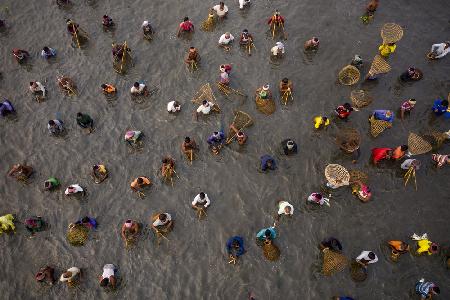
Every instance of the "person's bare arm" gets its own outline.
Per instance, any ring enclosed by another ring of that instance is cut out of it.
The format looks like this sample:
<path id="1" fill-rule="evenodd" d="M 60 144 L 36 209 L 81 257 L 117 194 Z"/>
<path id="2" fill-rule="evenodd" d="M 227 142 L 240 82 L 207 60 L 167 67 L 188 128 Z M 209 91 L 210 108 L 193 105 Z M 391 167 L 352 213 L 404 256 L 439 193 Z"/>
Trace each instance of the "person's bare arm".
<path id="1" fill-rule="evenodd" d="M 400 115 L 402 122 L 404 119 L 404 111 L 405 113 L 404 109 L 400 109 Z"/>
<path id="2" fill-rule="evenodd" d="M 116 287 L 116 280 L 115 275 L 114 277 L 113 275 L 109 277 L 109 282 L 111 283 L 111 287 L 114 288 Z"/>
<path id="3" fill-rule="evenodd" d="M 177 33 L 177 37 L 179 37 L 181 33 L 181 27 L 179 27 Z"/>

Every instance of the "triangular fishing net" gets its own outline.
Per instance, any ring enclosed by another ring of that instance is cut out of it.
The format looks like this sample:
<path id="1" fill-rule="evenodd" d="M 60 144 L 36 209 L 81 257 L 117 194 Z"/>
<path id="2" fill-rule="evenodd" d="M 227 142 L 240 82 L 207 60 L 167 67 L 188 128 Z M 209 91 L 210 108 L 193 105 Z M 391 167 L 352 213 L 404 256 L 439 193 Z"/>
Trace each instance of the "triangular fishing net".
<path id="1" fill-rule="evenodd" d="M 384 44 L 393 43 L 395 43 L 399 41 L 403 36 L 403 30 L 401 26 L 397 24 L 393 23 L 387 23 L 385 24 L 384 24 L 381 30 L 381 35 Z"/>
<path id="2" fill-rule="evenodd" d="M 376 120 L 373 115 L 371 118 L 369 119 L 371 130 L 371 134 L 373 137 L 377 137 L 380 134 L 385 130 L 392 127 L 392 124 L 389 122 L 382 120 Z"/>
<path id="3" fill-rule="evenodd" d="M 200 87 L 200 88 L 197 92 L 192 100 L 192 102 L 197 104 L 200 105 L 201 105 L 203 100 L 206 100 L 213 103 L 213 104 L 217 104 L 217 102 L 213 92 L 209 83 L 207 83 Z"/>
<path id="4" fill-rule="evenodd" d="M 410 153 L 414 155 L 418 155 L 426 153 L 431 151 L 432 149 L 432 145 L 423 138 L 420 136 L 414 133 L 410 133 L 408 137 L 408 149 Z"/>
<path id="5" fill-rule="evenodd" d="M 338 77 L 340 83 L 344 85 L 352 85 L 356 84 L 359 80 L 360 78 L 360 74 L 359 70 L 355 67 L 351 65 L 347 65 L 339 72 Z"/>
<path id="6" fill-rule="evenodd" d="M 357 108 L 361 108 L 366 106 L 370 104 L 373 100 L 373 99 L 366 91 L 362 90 L 355 90 L 351 91 L 350 99 L 351 99 L 353 106 L 355 106 Z"/>
<path id="7" fill-rule="evenodd" d="M 391 69 L 390 65 L 386 62 L 387 61 L 380 56 L 381 55 L 376 55 L 373 60 L 369 71 L 368 73 L 373 76 L 379 74 L 381 74 L 389 72 Z"/>

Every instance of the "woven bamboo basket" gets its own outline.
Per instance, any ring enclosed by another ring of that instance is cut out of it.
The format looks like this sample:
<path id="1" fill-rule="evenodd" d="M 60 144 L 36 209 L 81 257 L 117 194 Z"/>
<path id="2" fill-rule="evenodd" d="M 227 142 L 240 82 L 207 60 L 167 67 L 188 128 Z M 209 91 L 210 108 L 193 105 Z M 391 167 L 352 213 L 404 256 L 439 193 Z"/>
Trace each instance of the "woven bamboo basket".
<path id="1" fill-rule="evenodd" d="M 275 103 L 272 98 L 268 99 L 262 99 L 258 96 L 260 95 L 256 95 L 255 100 L 256 105 L 258 110 L 262 113 L 269 115 L 275 112 L 276 108 Z"/>
<path id="2" fill-rule="evenodd" d="M 363 90 L 353 90 L 352 92 L 351 90 L 350 98 L 354 107 L 361 108 L 367 106 L 373 101 L 373 99 L 368 93 Z"/>
<path id="3" fill-rule="evenodd" d="M 367 277 L 367 272 L 366 268 L 362 266 L 362 265 L 355 261 L 351 263 L 350 269 L 351 277 L 354 281 L 359 282 L 365 281 Z"/>
<path id="4" fill-rule="evenodd" d="M 336 164 L 330 164 L 326 166 L 325 171 L 325 176 L 329 183 L 334 186 L 337 187 L 348 185 L 349 185 L 350 175 L 348 171 L 343 166 Z"/>
<path id="5" fill-rule="evenodd" d="M 376 55 L 373 60 L 369 71 L 368 73 L 373 76 L 379 74 L 381 74 L 389 72 L 391 70 L 391 66 L 387 63 L 385 59 L 383 59 L 380 55 Z"/>
<path id="6" fill-rule="evenodd" d="M 385 130 L 392 127 L 392 124 L 389 122 L 382 120 L 376 120 L 373 115 L 369 120 L 371 129 L 371 134 L 373 137 L 377 137 L 380 134 Z"/>
<path id="7" fill-rule="evenodd" d="M 431 151 L 432 150 L 432 146 L 430 143 L 420 136 L 414 133 L 410 133 L 408 137 L 408 149 L 410 153 L 414 155 L 418 155 L 426 153 Z"/>
<path id="8" fill-rule="evenodd" d="M 393 23 L 387 23 L 385 24 L 384 24 L 381 30 L 381 35 L 384 44 L 393 43 L 395 43 L 399 41 L 403 36 L 403 30 L 401 26 L 397 24 Z"/>
<path id="9" fill-rule="evenodd" d="M 339 72 L 338 77 L 340 83 L 344 85 L 352 85 L 356 84 L 359 80 L 360 78 L 360 74 L 359 70 L 355 67 L 351 65 L 348 65 L 345 67 Z"/>
<path id="10" fill-rule="evenodd" d="M 83 246 L 87 240 L 89 235 L 89 229 L 84 226 L 85 225 L 77 224 L 73 224 L 73 223 L 69 225 L 69 229 L 67 233 L 67 239 L 72 246 Z"/>
<path id="11" fill-rule="evenodd" d="M 336 137 L 336 142 L 339 147 L 343 150 L 349 153 L 351 153 L 359 148 L 359 147 L 361 140 L 360 134 L 358 130 L 354 128 L 344 128 L 340 130 L 339 131 Z"/>
<path id="12" fill-rule="evenodd" d="M 368 175 L 365 173 L 359 170 L 349 170 L 350 178 L 349 182 L 352 183 L 359 181 L 365 184 L 369 183 L 368 182 Z"/>
<path id="13" fill-rule="evenodd" d="M 327 276 L 330 276 L 345 269 L 348 265 L 348 259 L 343 255 L 339 253 L 333 251 L 326 247 L 323 251 L 323 258 L 322 273 Z"/>
<path id="14" fill-rule="evenodd" d="M 280 256 L 280 252 L 279 248 L 275 245 L 274 245 L 272 241 L 265 241 L 262 247 L 263 253 L 265 258 L 270 261 L 274 261 L 278 260 Z"/>

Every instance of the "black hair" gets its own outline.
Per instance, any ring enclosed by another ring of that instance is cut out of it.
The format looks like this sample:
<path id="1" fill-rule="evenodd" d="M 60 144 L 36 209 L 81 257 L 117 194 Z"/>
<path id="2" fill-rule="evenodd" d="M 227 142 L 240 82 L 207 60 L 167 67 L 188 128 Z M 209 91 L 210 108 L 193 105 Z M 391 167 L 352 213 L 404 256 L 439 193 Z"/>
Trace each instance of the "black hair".
<path id="1" fill-rule="evenodd" d="M 132 85 L 137 88 L 139 87 L 139 82 L 136 82 Z"/>
<path id="2" fill-rule="evenodd" d="M 30 86 L 32 86 L 34 83 L 35 82 L 30 82 Z"/>
<path id="3" fill-rule="evenodd" d="M 207 100 L 203 100 L 202 103 L 203 105 L 207 103 L 208 101 Z"/>
<path id="4" fill-rule="evenodd" d="M 50 51 L 50 49 L 46 46 L 42 48 L 44 49 L 43 50 L 46 52 Z"/>
<path id="5" fill-rule="evenodd" d="M 440 294 L 440 288 L 437 286 L 433 286 L 432 289 L 436 294 Z"/>
<path id="6" fill-rule="evenodd" d="M 373 252 L 369 252 L 368 255 L 369 258 L 373 260 L 374 258 L 375 260 L 375 254 Z"/>
<path id="7" fill-rule="evenodd" d="M 142 178 L 140 177 L 137 178 L 137 183 L 140 184 L 142 184 L 144 182 Z"/>
<path id="8" fill-rule="evenodd" d="M 190 137 L 185 137 L 185 142 L 188 143 L 191 141 Z"/>
<path id="9" fill-rule="evenodd" d="M 443 100 L 441 103 L 441 105 L 446 106 L 450 105 L 449 104 L 448 100 Z"/>
<path id="10" fill-rule="evenodd" d="M 82 117 L 83 114 L 80 112 L 78 112 L 77 115 L 77 117 Z"/>
<path id="11" fill-rule="evenodd" d="M 159 216 L 158 216 L 161 221 L 163 221 L 167 219 L 167 217 L 165 213 L 161 213 L 163 214 L 159 214 Z"/>
<path id="12" fill-rule="evenodd" d="M 82 223 L 89 223 L 90 221 L 89 217 L 86 216 L 82 218 Z"/>
<path id="13" fill-rule="evenodd" d="M 266 238 L 267 237 L 270 237 L 271 235 L 271 231 L 268 229 L 266 229 L 264 234 Z"/>
<path id="14" fill-rule="evenodd" d="M 52 120 L 49 120 L 48 124 L 50 125 L 54 125 L 56 123 Z"/>
<path id="15" fill-rule="evenodd" d="M 326 117 L 322 117 L 323 120 L 326 121 L 329 119 Z"/>
<path id="16" fill-rule="evenodd" d="M 104 15 L 103 18 L 108 18 L 108 15 Z"/>
<path id="17" fill-rule="evenodd" d="M 248 33 L 248 29 L 244 29 L 243 32 Z"/>
<path id="18" fill-rule="evenodd" d="M 316 42 L 318 42 L 320 40 L 316 37 L 315 37 L 312 39 Z"/>
<path id="19" fill-rule="evenodd" d="M 219 2 L 220 5 L 224 5 L 224 2 L 220 1 L 222 2 Z"/>
<path id="20" fill-rule="evenodd" d="M 316 194 L 316 196 L 320 201 L 322 199 L 322 195 L 320 194 Z"/>
<path id="21" fill-rule="evenodd" d="M 190 49 L 195 49 L 195 47 L 191 46 Z"/>
<path id="22" fill-rule="evenodd" d="M 289 79 L 286 77 L 282 79 L 283 84 L 284 83 L 288 83 Z"/>
<path id="23" fill-rule="evenodd" d="M 404 151 L 408 150 L 408 146 L 406 145 L 402 145 L 401 148 L 402 151 Z"/>
<path id="24" fill-rule="evenodd" d="M 190 18 L 186 17 L 184 18 L 184 22 L 189 21 L 189 19 Z"/>
<path id="25" fill-rule="evenodd" d="M 106 88 L 107 87 L 106 84 L 102 84 L 101 86 L 102 88 Z"/>
<path id="26" fill-rule="evenodd" d="M 204 199 L 205 197 L 205 193 L 204 192 L 200 192 L 200 194 L 199 194 L 201 199 Z"/>
<path id="27" fill-rule="evenodd" d="M 100 286 L 105 287 L 108 285 L 109 281 L 109 279 L 107 278 L 103 278 L 100 282 Z"/>

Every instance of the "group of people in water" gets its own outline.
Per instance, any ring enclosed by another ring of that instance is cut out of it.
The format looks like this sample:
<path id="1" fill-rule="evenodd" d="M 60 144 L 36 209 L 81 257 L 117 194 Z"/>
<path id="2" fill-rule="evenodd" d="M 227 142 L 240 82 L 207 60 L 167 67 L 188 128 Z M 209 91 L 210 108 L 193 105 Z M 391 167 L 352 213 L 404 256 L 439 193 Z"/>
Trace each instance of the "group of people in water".
<path id="1" fill-rule="evenodd" d="M 273 225 L 263 228 L 256 233 L 256 240 L 259 245 L 271 243 L 278 237 L 277 227 L 282 216 L 292 217 L 294 210 L 293 204 L 279 199 Z M 174 228 L 174 220 L 169 212 L 158 212 L 150 217 L 150 225 L 159 243 Z M 398 160 L 410 156 L 407 144 L 392 148 L 372 148 L 372 160 L 375 166 L 383 160 Z M 126 246 L 135 242 L 141 233 L 142 225 L 137 220 L 127 219 L 122 225 L 120 234 Z M 231 263 L 236 264 L 238 260 L 245 252 L 244 237 L 237 235 L 229 238 L 225 245 Z M 221 129 L 212 133 L 206 140 L 213 154 L 218 155 L 223 147 L 231 141 Z M 202 191 L 191 201 L 191 206 L 199 218 L 206 217 L 206 213 L 212 202 L 206 192 Z M 99 278 L 99 284 L 103 287 L 109 286 L 113 288 L 117 287 L 117 267 L 112 264 L 106 264 Z M 285 24 L 286 20 L 277 9 L 267 22 L 273 38 L 279 33 L 286 39 Z M 160 175 L 167 182 L 173 185 L 173 177 L 177 176 L 174 159 L 166 155 L 162 160 Z M 426 235 L 418 236 L 414 234 L 413 239 L 417 241 L 417 254 L 436 254 L 438 245 L 431 242 Z M 415 285 L 416 292 L 424 299 L 440 293 L 439 287 L 435 284 L 421 279 Z M 199 147 L 194 138 L 186 136 L 180 146 L 181 151 L 192 164 Z M 145 197 L 145 192 L 152 184 L 152 180 L 145 176 L 139 176 L 130 183 L 130 189 L 140 197 Z M 21 181 L 26 181 L 33 173 L 33 167 L 23 164 L 15 164 L 7 174 Z M 26 229 L 33 235 L 46 228 L 46 223 L 41 216 L 33 216 L 24 221 Z M 278 85 L 281 101 L 285 104 L 292 98 L 293 84 L 289 78 L 283 78 Z M 388 241 L 392 260 L 397 260 L 400 255 L 410 251 L 410 247 L 405 241 Z M 209 100 L 203 100 L 193 114 L 195 119 L 213 112 L 220 112 L 218 105 Z M 433 60 L 443 58 L 450 50 L 450 41 L 432 45 L 428 58 Z M 347 102 L 335 108 L 334 112 L 339 120 L 347 121 L 352 112 L 358 112 L 358 108 Z M 239 45 L 250 55 L 254 45 L 254 36 L 245 28 L 239 36 Z M 104 164 L 95 164 L 91 170 L 91 176 L 94 182 L 99 184 L 108 178 L 108 170 Z M 438 98 L 431 109 L 435 115 L 450 118 L 450 113 L 448 100 Z M 38 271 L 34 278 L 39 282 L 46 282 L 52 284 L 56 281 L 53 267 L 47 266 Z M 123 139 L 132 147 L 139 147 L 142 142 L 143 132 L 138 130 L 127 130 Z M 364 250 L 354 260 L 365 268 L 369 265 L 378 262 L 378 257 L 374 252 Z M 39 103 L 46 98 L 47 89 L 40 81 L 31 81 L 29 89 Z M 82 271 L 77 267 L 71 267 L 62 273 L 59 280 L 70 285 L 78 280 Z M 87 113 L 77 112 L 76 123 L 90 133 L 94 131 L 94 120 Z M 197 48 L 189 47 L 184 62 L 193 70 L 197 69 L 200 62 L 200 55 Z M 223 87 L 230 87 L 231 64 L 220 64 L 219 69 L 219 84 Z M 80 48 L 80 36 L 88 36 L 76 22 L 67 19 L 67 30 L 75 40 Z M 71 78 L 60 76 L 57 81 L 61 89 L 68 95 L 76 95 L 76 86 Z M 309 203 L 330 206 L 330 196 L 320 192 L 313 192 L 305 199 Z M 277 162 L 273 156 L 266 154 L 260 157 L 260 171 L 264 172 L 277 169 Z M 281 142 L 280 150 L 285 156 L 295 155 L 299 150 L 297 143 L 289 138 Z M 59 119 L 50 119 L 46 126 L 51 135 L 60 135 L 64 133 L 64 122 Z M 125 44 L 112 44 L 112 54 L 115 61 L 119 61 L 132 50 Z M 394 112 L 390 110 L 375 110 L 369 118 L 380 120 L 393 124 Z M 8 214 L 0 218 L 0 233 L 15 230 L 14 215 Z M 419 81 L 423 75 L 419 69 L 412 67 L 399 76 L 402 81 Z M 130 89 L 131 96 L 148 96 L 150 92 L 144 82 L 134 82 Z M 195 32 L 194 23 L 186 16 L 178 27 L 177 36 Z M 235 38 L 230 32 L 226 32 L 218 39 L 218 45 L 226 51 L 230 51 Z M 268 82 L 255 91 L 257 100 L 265 102 L 273 97 Z M 245 145 L 249 137 L 242 129 L 231 124 L 230 130 L 239 145 Z M 343 250 L 341 244 L 336 238 L 330 238 L 320 243 L 320 248 L 339 252 Z M 402 102 L 399 110 L 401 120 L 415 108 L 417 101 L 412 98 Z M 211 8 L 211 15 L 220 19 L 226 18 L 229 10 L 223 1 Z M 377 48 L 382 57 L 387 58 L 396 51 L 396 43 L 384 43 Z M 269 52 L 273 58 L 282 58 L 286 51 L 284 43 L 278 40 Z M 320 115 L 313 118 L 314 129 L 328 128 L 332 118 Z M 79 225 L 94 231 L 97 226 L 95 218 L 85 217 L 70 225 Z M 30 58 L 30 52 L 16 48 L 11 51 L 15 59 L 21 64 Z M 318 37 L 313 37 L 304 43 L 304 51 L 318 51 L 320 42 Z M 14 105 L 6 99 L 0 103 L 1 116 L 15 113 Z M 79 184 L 70 184 L 65 191 L 65 195 L 84 195 L 85 191 Z M 61 185 L 59 179 L 51 176 L 44 183 L 44 189 L 51 192 Z M 432 158 L 440 168 L 450 162 L 450 155 L 433 154 Z M 150 40 L 155 32 L 148 21 L 144 21 L 141 25 L 144 37 Z M 57 51 L 45 45 L 39 55 L 44 59 L 51 59 L 57 55 Z M 181 111 L 181 104 L 177 101 L 170 101 L 167 105 L 167 112 L 175 114 Z M 100 88 L 105 95 L 114 95 L 117 90 L 113 84 L 103 83 Z M 367 7 L 367 17 L 372 18 L 378 6 L 378 0 L 372 0 Z M 101 22 L 105 29 L 112 28 L 116 25 L 110 16 L 104 15 Z M 402 164 L 402 169 L 408 169 L 411 165 L 420 164 L 419 160 L 407 159 Z M 358 192 L 363 194 L 362 198 L 369 199 L 371 194 L 367 186 L 362 185 Z M 251 3 L 247 0 L 239 0 L 240 10 Z M 361 68 L 362 60 L 357 55 L 354 60 L 354 65 Z M 377 80 L 380 76 L 368 74 L 367 80 Z M 349 297 L 335 297 L 340 300 L 353 299 Z M 6 25 L 5 21 L 0 20 L 0 27 Z M 70 1 L 60 1 L 59 6 Z M 447 266 L 450 262 L 450 256 L 447 256 Z M 355 150 L 359 156 L 359 146 Z M 450 131 L 446 133 L 450 139 Z"/>

